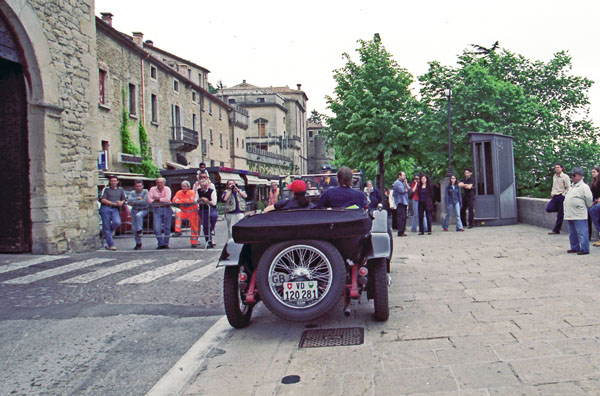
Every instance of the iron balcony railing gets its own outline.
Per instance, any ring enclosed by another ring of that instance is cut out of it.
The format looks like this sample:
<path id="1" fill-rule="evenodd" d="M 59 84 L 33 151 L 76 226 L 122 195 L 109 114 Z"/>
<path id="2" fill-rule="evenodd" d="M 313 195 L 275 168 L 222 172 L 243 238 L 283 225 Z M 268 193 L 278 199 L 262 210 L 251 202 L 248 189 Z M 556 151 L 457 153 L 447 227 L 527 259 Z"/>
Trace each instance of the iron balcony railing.
<path id="1" fill-rule="evenodd" d="M 170 142 L 173 145 L 179 146 L 183 145 L 185 149 L 191 151 L 198 147 L 199 143 L 199 133 L 191 129 L 181 126 L 171 126 L 172 134 Z"/>

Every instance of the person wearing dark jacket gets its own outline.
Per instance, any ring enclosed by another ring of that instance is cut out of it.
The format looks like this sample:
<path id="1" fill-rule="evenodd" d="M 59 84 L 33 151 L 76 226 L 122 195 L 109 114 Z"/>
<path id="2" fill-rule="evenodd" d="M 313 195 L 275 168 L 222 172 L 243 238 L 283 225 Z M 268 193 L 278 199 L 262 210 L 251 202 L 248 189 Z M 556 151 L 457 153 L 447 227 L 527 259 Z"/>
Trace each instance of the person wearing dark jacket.
<path id="1" fill-rule="evenodd" d="M 446 215 L 443 222 L 443 230 L 448 231 L 449 222 L 451 217 L 452 213 L 454 213 L 456 217 L 456 231 L 464 231 L 463 225 L 460 216 L 460 209 L 462 205 L 462 198 L 458 181 L 455 175 L 450 175 L 450 182 L 446 189 L 445 201 L 446 209 Z"/>
<path id="2" fill-rule="evenodd" d="M 595 166 L 591 171 L 593 179 L 592 178 L 591 188 L 593 199 L 592 207 L 589 210 L 589 217 L 597 230 L 600 234 L 600 166 Z M 593 246 L 600 247 L 600 240 L 594 243 Z"/>
<path id="3" fill-rule="evenodd" d="M 365 194 L 369 203 L 368 207 L 372 210 L 377 208 L 377 207 L 382 201 L 383 200 L 381 192 L 376 188 L 373 185 L 373 183 L 370 179 L 367 183 L 365 190 Z"/>
<path id="4" fill-rule="evenodd" d="M 263 212 L 265 213 L 274 210 L 308 209 L 311 209 L 315 206 L 306 198 L 307 186 L 305 182 L 301 180 L 296 180 L 288 185 L 287 189 L 293 193 L 293 199 L 284 199 L 277 201 L 274 205 L 270 205 L 265 208 Z"/>
<path id="5" fill-rule="evenodd" d="M 418 210 L 419 218 L 419 236 L 424 234 L 424 218 L 426 215 L 427 223 L 427 231 L 430 236 L 432 233 L 432 222 L 433 200 L 433 189 L 428 177 L 426 175 L 422 175 L 419 182 L 418 186 L 419 200 Z"/>

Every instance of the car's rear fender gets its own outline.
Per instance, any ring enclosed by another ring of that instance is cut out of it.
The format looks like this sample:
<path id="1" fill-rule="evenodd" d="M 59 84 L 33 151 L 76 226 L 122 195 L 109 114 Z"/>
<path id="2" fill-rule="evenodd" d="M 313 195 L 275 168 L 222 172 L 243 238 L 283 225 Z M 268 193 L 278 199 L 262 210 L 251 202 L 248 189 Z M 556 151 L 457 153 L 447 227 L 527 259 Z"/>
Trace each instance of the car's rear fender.
<path id="1" fill-rule="evenodd" d="M 241 262 L 242 251 L 244 247 L 244 244 L 235 243 L 233 239 L 229 239 L 225 244 L 223 248 L 218 262 L 217 267 L 226 266 L 240 266 Z"/>

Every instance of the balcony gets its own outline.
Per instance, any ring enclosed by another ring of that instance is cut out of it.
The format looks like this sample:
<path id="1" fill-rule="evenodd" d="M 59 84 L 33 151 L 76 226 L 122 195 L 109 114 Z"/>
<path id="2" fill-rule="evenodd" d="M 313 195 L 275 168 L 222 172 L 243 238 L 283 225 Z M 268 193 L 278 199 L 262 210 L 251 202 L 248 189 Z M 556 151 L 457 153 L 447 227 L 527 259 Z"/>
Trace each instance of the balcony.
<path id="1" fill-rule="evenodd" d="M 260 149 L 252 147 L 248 145 L 246 149 L 247 153 L 247 159 L 253 161 L 276 165 L 281 165 L 285 166 L 290 164 L 289 163 L 293 161 L 290 157 Z"/>
<path id="2" fill-rule="evenodd" d="M 172 133 L 171 139 L 169 141 L 171 148 L 177 150 L 189 152 L 195 150 L 199 145 L 199 136 L 198 132 L 182 126 L 174 126 L 176 127 L 171 127 Z"/>

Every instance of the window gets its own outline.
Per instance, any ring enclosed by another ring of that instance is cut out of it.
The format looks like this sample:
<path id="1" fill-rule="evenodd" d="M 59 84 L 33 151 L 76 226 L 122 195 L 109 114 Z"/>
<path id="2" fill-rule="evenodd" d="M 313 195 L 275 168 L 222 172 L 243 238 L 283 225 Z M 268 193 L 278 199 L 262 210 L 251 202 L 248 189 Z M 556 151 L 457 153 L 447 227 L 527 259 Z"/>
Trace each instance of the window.
<path id="1" fill-rule="evenodd" d="M 211 146 L 213 143 L 213 131 L 211 127 L 209 130 L 209 139 Z"/>
<path id="2" fill-rule="evenodd" d="M 229 142 L 227 138 L 226 141 L 226 149 L 229 149 Z"/>
<path id="3" fill-rule="evenodd" d="M 230 104 L 234 104 L 236 103 L 235 99 L 228 99 L 228 103 Z"/>
<path id="4" fill-rule="evenodd" d="M 136 87 L 135 85 L 130 83 L 129 86 L 129 111 L 130 115 L 136 115 Z"/>
<path id="5" fill-rule="evenodd" d="M 222 161 L 220 161 L 220 167 L 224 167 L 224 162 Z"/>
<path id="6" fill-rule="evenodd" d="M 182 118 L 182 108 L 176 105 L 172 105 L 172 119 L 173 139 L 178 140 L 183 140 L 183 129 L 181 128 L 182 124 L 181 122 Z"/>
<path id="7" fill-rule="evenodd" d="M 219 120 L 222 120 L 222 110 L 220 106 L 219 109 Z"/>
<path id="8" fill-rule="evenodd" d="M 107 93 L 106 88 L 106 79 L 107 73 L 105 70 L 99 69 L 99 103 L 105 105 L 106 105 L 107 101 L 106 100 Z"/>
<path id="9" fill-rule="evenodd" d="M 197 129 L 196 130 L 197 124 L 197 116 L 196 114 L 192 114 L 192 130 L 196 131 Z"/>
<path id="10" fill-rule="evenodd" d="M 244 140 L 243 138 L 241 142 L 242 148 L 244 148 Z"/>
<path id="11" fill-rule="evenodd" d="M 151 79 L 156 80 L 157 78 L 157 71 L 156 67 L 152 66 L 150 68 L 150 75 Z"/>
<path id="12" fill-rule="evenodd" d="M 267 136 L 266 135 L 266 128 L 267 120 L 262 118 L 260 118 L 255 121 L 256 125 L 257 123 L 257 128 L 258 136 L 263 137 Z"/>
<path id="13" fill-rule="evenodd" d="M 209 99 L 209 114 L 212 115 L 212 103 Z"/>
<path id="14" fill-rule="evenodd" d="M 188 69 L 188 79 L 191 80 L 191 69 Z"/>
<path id="15" fill-rule="evenodd" d="M 313 136 L 313 131 L 309 131 L 309 137 L 312 138 Z"/>
<path id="16" fill-rule="evenodd" d="M 196 92 L 194 91 L 192 91 L 192 101 L 195 102 L 196 102 Z"/>
<path id="17" fill-rule="evenodd" d="M 202 88 L 203 85 L 202 84 L 203 79 L 202 78 L 202 73 L 198 73 L 198 78 L 199 84 Z"/>
<path id="18" fill-rule="evenodd" d="M 157 97 L 155 94 L 151 94 L 151 121 L 155 123 L 159 122 L 158 121 L 158 114 Z"/>
<path id="19" fill-rule="evenodd" d="M 173 89 L 175 92 L 179 92 L 179 84 L 178 80 L 174 80 L 173 83 Z"/>
<path id="20" fill-rule="evenodd" d="M 257 103 L 265 103 L 265 98 L 257 98 Z"/>
<path id="21" fill-rule="evenodd" d="M 236 138 L 236 147 L 239 148 L 239 138 Z"/>
<path id="22" fill-rule="evenodd" d="M 221 149 L 223 146 L 223 136 L 221 132 L 219 135 L 219 142 Z"/>

